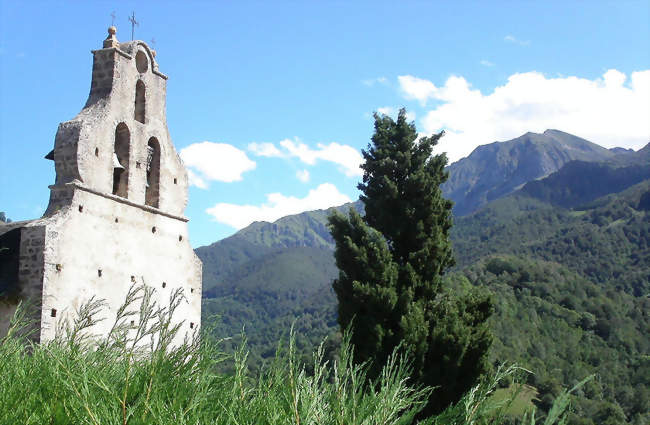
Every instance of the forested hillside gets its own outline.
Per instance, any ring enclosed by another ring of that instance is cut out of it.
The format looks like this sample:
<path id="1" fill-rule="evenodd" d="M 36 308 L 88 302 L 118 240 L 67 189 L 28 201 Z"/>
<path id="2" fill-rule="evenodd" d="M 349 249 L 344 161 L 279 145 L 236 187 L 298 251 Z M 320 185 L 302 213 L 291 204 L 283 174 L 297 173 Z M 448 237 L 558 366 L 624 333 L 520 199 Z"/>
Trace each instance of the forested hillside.
<path id="1" fill-rule="evenodd" d="M 457 263 L 445 281 L 453 288 L 461 290 L 464 285 L 477 285 L 491 292 L 497 310 L 490 322 L 496 339 L 491 354 L 491 362 L 515 362 L 534 372 L 528 382 L 538 390 L 538 404 L 545 409 L 561 387 L 569 387 L 593 372 L 597 377 L 577 396 L 577 410 L 571 423 L 580 424 L 632 423 L 643 424 L 650 421 L 650 346 L 650 300 L 650 177 L 642 156 L 649 148 L 636 152 L 619 152 L 605 163 L 567 162 L 564 167 L 547 177 L 524 185 L 520 190 L 492 202 L 473 214 L 456 218 L 451 234 Z M 244 326 L 251 350 L 250 366 L 255 369 L 272 356 L 279 341 L 295 321 L 298 348 L 307 354 L 323 337 L 330 335 L 329 346 L 337 345 L 336 299 L 330 285 L 337 273 L 325 224 L 326 210 L 287 217 L 275 223 L 257 223 L 230 238 L 196 251 L 204 262 L 205 316 L 220 314 L 216 332 L 223 337 L 237 335 Z M 362 208 L 358 203 L 345 205 L 337 209 Z"/>
<path id="2" fill-rule="evenodd" d="M 265 258 L 278 258 L 283 256 L 286 251 L 292 248 L 313 248 L 310 256 L 319 256 L 318 250 L 324 249 L 329 253 L 324 256 L 329 258 L 334 245 L 327 226 L 327 217 L 334 209 L 345 213 L 350 207 L 362 212 L 362 204 L 358 202 L 334 208 L 307 212 L 282 218 L 273 223 L 256 222 L 230 237 L 207 246 L 196 248 L 196 252 L 203 262 L 203 285 L 204 297 L 211 298 L 218 292 L 216 288 L 241 287 L 240 280 L 250 267 L 258 267 L 254 263 L 265 261 Z M 293 286 L 279 280 L 270 283 L 290 290 Z M 313 287 L 322 281 L 321 276 L 316 274 L 313 283 L 306 284 Z M 328 280 L 331 274 L 327 274 Z"/>
<path id="3" fill-rule="evenodd" d="M 555 261 L 608 288 L 621 289 L 636 296 L 647 295 L 650 291 L 650 222 L 646 200 L 650 191 L 650 180 L 646 180 L 618 194 L 612 194 L 572 210 L 552 206 L 522 194 L 518 194 L 496 201 L 474 215 L 458 219 L 452 231 L 452 236 L 459 268 L 468 266 L 486 255 L 501 253 L 524 255 L 544 260 Z"/>
<path id="4" fill-rule="evenodd" d="M 582 205 L 594 199 L 613 193 L 619 192 L 650 177 L 650 158 L 647 163 L 622 167 L 617 167 L 607 163 L 592 163 L 580 161 L 573 161 L 568 163 L 561 169 L 547 178 L 529 182 L 521 189 L 521 193 L 554 205 L 569 208 Z M 566 182 L 572 182 L 568 186 Z"/>
<path id="5" fill-rule="evenodd" d="M 215 321 L 219 335 L 234 337 L 225 344 L 235 347 L 240 343 L 239 335 L 244 328 L 251 348 L 250 363 L 253 367 L 258 367 L 264 358 L 270 358 L 274 353 L 280 338 L 286 335 L 296 317 L 296 345 L 306 354 L 337 326 L 334 313 L 335 299 L 330 284 L 338 272 L 333 260 L 333 241 L 326 226 L 327 218 L 334 208 L 285 217 L 273 223 L 255 223 L 232 236 L 209 246 L 198 248 L 196 252 L 203 262 L 203 317 L 218 315 L 220 319 Z M 345 213 L 351 208 L 361 211 L 361 202 L 335 208 Z"/>
<path id="6" fill-rule="evenodd" d="M 572 423 L 624 423 L 628 419 L 633 423 L 647 423 L 650 392 L 648 385 L 650 381 L 650 340 L 648 336 L 650 332 L 650 300 L 646 297 L 635 297 L 623 292 L 594 283 L 559 264 L 520 257 L 498 256 L 480 262 L 457 273 L 471 283 L 488 289 L 492 292 L 496 313 L 491 319 L 491 326 L 496 337 L 492 349 L 492 359 L 496 364 L 503 361 L 514 362 L 534 372 L 528 376 L 528 383 L 538 389 L 539 405 L 546 410 L 561 389 L 593 373 L 598 376 L 576 398 L 576 409 Z M 578 418 L 590 418 L 591 422 Z"/>

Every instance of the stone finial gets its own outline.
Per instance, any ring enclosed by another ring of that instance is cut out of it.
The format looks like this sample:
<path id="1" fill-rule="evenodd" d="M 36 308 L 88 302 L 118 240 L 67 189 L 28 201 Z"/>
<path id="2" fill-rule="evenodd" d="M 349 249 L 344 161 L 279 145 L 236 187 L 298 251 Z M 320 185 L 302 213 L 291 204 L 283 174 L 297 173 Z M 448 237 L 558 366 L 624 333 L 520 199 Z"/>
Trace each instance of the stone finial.
<path id="1" fill-rule="evenodd" d="M 116 48 L 120 45 L 115 35 L 117 30 L 115 26 L 110 26 L 108 29 L 108 37 L 104 40 L 103 44 L 103 48 Z"/>

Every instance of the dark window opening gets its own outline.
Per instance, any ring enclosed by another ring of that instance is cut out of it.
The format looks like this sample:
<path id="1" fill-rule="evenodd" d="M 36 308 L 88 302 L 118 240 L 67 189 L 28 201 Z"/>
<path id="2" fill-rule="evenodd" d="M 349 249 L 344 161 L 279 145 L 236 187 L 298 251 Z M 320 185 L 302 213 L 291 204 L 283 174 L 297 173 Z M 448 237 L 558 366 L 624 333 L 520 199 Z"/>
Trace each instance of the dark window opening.
<path id="1" fill-rule="evenodd" d="M 140 80 L 136 83 L 135 100 L 134 119 L 144 124 L 145 120 L 145 105 L 146 101 L 145 98 L 145 87 L 144 83 Z"/>
<path id="2" fill-rule="evenodd" d="M 20 250 L 22 234 L 22 228 L 16 228 L 6 232 L 0 236 L 0 298 L 3 294 L 11 296 L 14 295 L 18 296 L 21 292 L 21 286 L 19 283 Z"/>
<path id="3" fill-rule="evenodd" d="M 159 207 L 160 156 L 160 146 L 158 140 L 153 137 L 149 139 L 147 147 L 147 155 L 145 193 L 145 204 L 157 208 Z"/>
<path id="4" fill-rule="evenodd" d="M 53 308 L 52 310 L 51 308 L 51 317 L 56 317 L 57 311 L 57 310 Z"/>
<path id="5" fill-rule="evenodd" d="M 95 148 L 95 156 L 98 157 L 99 155 L 99 149 L 97 148 Z"/>
<path id="6" fill-rule="evenodd" d="M 113 159 L 113 194 L 121 197 L 128 198 L 129 161 L 130 147 L 130 133 L 127 126 L 123 123 L 120 123 L 117 127 L 115 133 L 115 139 Z"/>
<path id="7" fill-rule="evenodd" d="M 194 329 L 192 328 L 194 328 L 194 323 L 192 322 L 190 322 L 190 328 Z"/>
<path id="8" fill-rule="evenodd" d="M 155 226 L 153 227 L 152 227 L 151 231 L 153 232 L 151 233 L 156 233 L 156 229 L 157 230 Z"/>
<path id="9" fill-rule="evenodd" d="M 166 282 L 162 282 L 162 288 L 165 288 L 166 286 Z"/>
<path id="10" fill-rule="evenodd" d="M 98 269 L 98 277 L 102 277 L 102 270 L 100 269 Z"/>
<path id="11" fill-rule="evenodd" d="M 145 73 L 148 69 L 148 62 L 147 55 L 141 50 L 139 50 L 136 54 L 135 60 L 136 64 L 136 68 L 140 74 Z"/>
<path id="12" fill-rule="evenodd" d="M 79 205 L 78 209 L 81 214 L 83 211 L 83 205 Z"/>

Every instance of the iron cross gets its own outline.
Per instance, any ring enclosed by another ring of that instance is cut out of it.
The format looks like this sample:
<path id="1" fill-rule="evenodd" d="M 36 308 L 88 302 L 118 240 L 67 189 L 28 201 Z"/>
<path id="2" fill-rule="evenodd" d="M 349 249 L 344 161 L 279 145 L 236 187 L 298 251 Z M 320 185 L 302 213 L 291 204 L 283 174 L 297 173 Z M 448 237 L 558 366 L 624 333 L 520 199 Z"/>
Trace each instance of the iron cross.
<path id="1" fill-rule="evenodd" d="M 129 22 L 131 22 L 132 28 L 132 40 L 134 40 L 134 30 L 135 26 L 139 26 L 139 22 L 137 22 L 135 16 L 134 12 L 132 12 L 132 14 L 129 18 Z"/>
<path id="2" fill-rule="evenodd" d="M 110 15 L 112 19 L 111 24 L 111 26 L 114 26 L 114 21 L 116 17 L 115 12 L 116 11 L 112 11 Z"/>

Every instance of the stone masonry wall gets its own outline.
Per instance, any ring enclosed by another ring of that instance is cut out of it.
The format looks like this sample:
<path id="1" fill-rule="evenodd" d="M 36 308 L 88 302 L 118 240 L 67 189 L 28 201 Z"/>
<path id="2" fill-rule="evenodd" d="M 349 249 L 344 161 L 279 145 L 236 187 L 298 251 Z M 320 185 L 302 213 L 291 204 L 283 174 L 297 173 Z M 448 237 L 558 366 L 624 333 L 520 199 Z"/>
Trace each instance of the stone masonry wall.
<path id="1" fill-rule="evenodd" d="M 47 227 L 46 250 L 46 270 L 44 279 L 41 340 L 49 340 L 54 337 L 57 324 L 62 320 L 72 319 L 78 308 L 92 298 L 105 300 L 108 305 L 100 315 L 106 319 L 98 324 L 92 331 L 100 335 L 106 335 L 113 324 L 116 310 L 124 301 L 127 292 L 132 285 L 144 284 L 155 289 L 154 299 L 161 305 L 167 305 L 171 294 L 177 288 L 182 288 L 186 298 L 178 308 L 175 321 L 185 321 L 175 342 L 180 343 L 185 334 L 193 332 L 200 327 L 201 279 L 201 264 L 189 245 L 186 220 L 158 214 L 143 206 L 135 205 L 117 197 L 76 188 L 72 205 L 53 217 Z"/>
<path id="2" fill-rule="evenodd" d="M 29 223 L 21 230 L 19 278 L 23 296 L 37 308 L 37 317 L 40 321 L 40 342 L 53 339 L 61 325 L 74 319 L 80 307 L 91 300 L 103 300 L 107 304 L 100 313 L 102 320 L 91 331 L 98 336 L 105 336 L 112 328 L 117 309 L 122 305 L 129 290 L 135 285 L 144 285 L 155 290 L 153 299 L 161 306 L 168 305 L 171 293 L 182 288 L 185 298 L 176 311 L 174 322 L 184 322 L 174 343 L 180 344 L 185 336 L 198 330 L 201 318 L 202 265 L 189 244 L 187 220 L 183 215 L 187 201 L 188 183 L 187 173 L 171 141 L 166 120 L 166 76 L 159 72 L 154 52 L 143 41 L 117 42 L 115 27 L 111 27 L 102 49 L 93 51 L 93 67 L 90 94 L 85 106 L 75 118 L 59 125 L 54 146 L 56 181 L 50 188 L 50 201 L 44 217 Z M 149 146 L 154 153 L 155 173 L 148 166 Z M 3 319 L 15 306 L 0 306 Z"/>

